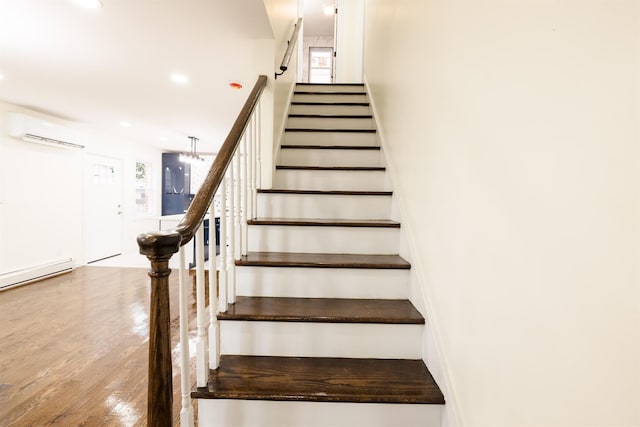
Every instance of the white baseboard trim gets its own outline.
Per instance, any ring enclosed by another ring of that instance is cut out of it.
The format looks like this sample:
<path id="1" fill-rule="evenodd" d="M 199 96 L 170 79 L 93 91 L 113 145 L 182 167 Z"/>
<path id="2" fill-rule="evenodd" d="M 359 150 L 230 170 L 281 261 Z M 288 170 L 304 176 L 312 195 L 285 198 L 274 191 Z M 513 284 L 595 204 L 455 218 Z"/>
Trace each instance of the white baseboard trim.
<path id="1" fill-rule="evenodd" d="M 0 291 L 29 283 L 72 271 L 74 268 L 73 258 L 65 258 L 44 264 L 10 272 L 0 274 Z"/>

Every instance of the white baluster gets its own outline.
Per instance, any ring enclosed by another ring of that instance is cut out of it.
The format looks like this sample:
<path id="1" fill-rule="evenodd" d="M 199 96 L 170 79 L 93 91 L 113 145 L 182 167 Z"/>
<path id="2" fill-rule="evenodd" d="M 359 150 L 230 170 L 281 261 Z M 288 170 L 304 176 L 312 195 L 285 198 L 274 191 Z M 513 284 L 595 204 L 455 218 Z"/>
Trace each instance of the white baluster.
<path id="1" fill-rule="evenodd" d="M 234 162 L 235 179 L 234 184 L 234 216 L 235 220 L 234 225 L 235 230 L 234 253 L 234 260 L 239 260 L 241 256 L 242 229 L 241 224 L 241 216 L 240 212 L 241 208 L 240 204 L 241 196 L 241 174 L 239 148 L 233 160 Z M 233 291 L 235 295 L 235 287 Z"/>
<path id="2" fill-rule="evenodd" d="M 219 297 L 218 301 L 219 307 L 219 312 L 226 312 L 228 303 L 227 298 L 228 275 L 227 256 L 227 230 L 228 232 L 227 209 L 228 174 L 228 172 L 222 180 L 220 194 L 220 262 L 219 285 Z"/>
<path id="3" fill-rule="evenodd" d="M 235 245 L 236 241 L 235 237 L 236 233 L 235 220 L 235 206 L 234 163 L 232 159 L 229 165 L 227 176 L 229 187 L 229 192 L 227 201 L 229 214 L 228 221 L 228 238 L 227 271 L 227 300 L 229 304 L 235 303 Z"/>
<path id="4" fill-rule="evenodd" d="M 241 255 L 246 256 L 248 243 L 247 228 L 248 230 L 247 221 L 247 209 L 248 205 L 247 200 L 248 191 L 247 193 L 248 174 L 247 161 L 248 157 L 247 142 L 247 134 L 246 131 L 240 143 L 242 150 L 242 156 L 240 159 L 240 164 L 241 164 L 239 176 L 240 200 L 240 209 L 241 217 L 240 221 L 241 231 Z"/>
<path id="5" fill-rule="evenodd" d="M 261 149 L 262 151 L 262 121 L 261 102 L 259 102 L 256 108 L 257 129 L 256 148 L 256 182 L 255 184 L 257 189 L 262 189 L 261 181 L 262 182 L 261 176 L 262 172 Z M 257 207 L 257 192 L 256 190 L 255 198 L 255 204 Z M 256 211 L 256 218 L 257 216 L 257 209 Z"/>
<path id="6" fill-rule="evenodd" d="M 189 326 L 188 303 L 188 274 L 185 268 L 185 251 L 184 246 L 179 249 L 179 260 L 180 264 L 179 273 L 179 296 L 180 357 L 181 393 L 182 398 L 181 401 L 180 424 L 183 426 L 193 426 L 194 422 L 193 409 L 191 403 L 190 364 L 189 341 Z"/>
<path id="7" fill-rule="evenodd" d="M 218 298 L 218 283 L 216 271 L 217 270 L 216 247 L 217 242 L 215 228 L 215 211 L 214 202 L 212 202 L 209 209 L 210 214 L 209 217 L 209 312 L 210 316 L 209 321 L 209 334 L 208 338 L 209 348 L 209 369 L 217 369 L 219 365 L 219 344 L 220 340 L 218 319 L 217 320 Z"/>
<path id="8" fill-rule="evenodd" d="M 206 326 L 205 295 L 204 258 L 204 228 L 201 223 L 195 234 L 196 244 L 196 305 L 197 311 L 196 315 L 197 319 L 196 358 L 196 373 L 198 387 L 203 387 L 207 385 L 208 367 L 208 361 L 206 339 L 207 335 Z"/>
<path id="9" fill-rule="evenodd" d="M 251 208 L 250 210 L 252 219 L 257 219 L 256 202 L 256 151 L 257 125 L 256 114 L 254 110 L 251 121 L 251 136 L 249 152 L 250 152 L 250 181 L 249 179 Z"/>

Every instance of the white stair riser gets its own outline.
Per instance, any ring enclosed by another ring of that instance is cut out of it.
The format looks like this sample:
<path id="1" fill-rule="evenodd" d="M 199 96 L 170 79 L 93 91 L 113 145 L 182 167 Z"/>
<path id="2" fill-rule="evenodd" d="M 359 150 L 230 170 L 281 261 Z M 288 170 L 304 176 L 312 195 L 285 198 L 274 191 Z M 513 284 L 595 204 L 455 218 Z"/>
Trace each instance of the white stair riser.
<path id="1" fill-rule="evenodd" d="M 328 191 L 332 190 L 351 191 L 381 191 L 385 190 L 385 175 L 384 171 L 342 171 L 320 170 L 276 170 L 275 177 L 275 187 L 281 189 L 308 190 L 315 190 Z"/>
<path id="2" fill-rule="evenodd" d="M 301 166 L 371 166 L 384 166 L 381 150 L 367 150 L 339 149 L 281 148 L 280 157 L 278 164 L 282 165 Z"/>
<path id="3" fill-rule="evenodd" d="M 224 320 L 220 322 L 221 354 L 272 356 L 315 357 L 380 358 L 420 359 L 422 355 L 421 350 L 421 341 L 423 325 L 407 324 L 324 323 L 313 322 L 232 321 Z"/>
<path id="4" fill-rule="evenodd" d="M 409 295 L 409 271 L 398 269 L 365 269 L 343 268 L 320 268 L 243 266 L 236 268 L 237 294 L 241 296 L 317 298 L 350 298 L 373 299 L 406 299 Z"/>
<path id="5" fill-rule="evenodd" d="M 321 84 L 312 84 L 310 85 L 296 85 L 295 92 L 344 92 L 365 93 L 365 89 L 363 85 L 343 85 Z"/>
<path id="6" fill-rule="evenodd" d="M 391 208 L 391 196 L 330 195 L 299 194 L 265 193 L 258 193 L 257 213 L 259 218 L 265 218 L 274 217 L 279 218 L 330 219 L 389 219 Z"/>
<path id="7" fill-rule="evenodd" d="M 316 105 L 292 104 L 290 111 L 291 114 L 335 114 L 333 115 L 342 114 L 350 115 L 365 114 L 371 114 L 370 106 L 354 105 Z"/>
<path id="8" fill-rule="evenodd" d="M 374 127 L 373 119 L 369 118 L 347 118 L 325 117 L 289 117 L 286 126 L 288 128 L 292 128 L 327 129 L 373 129 Z"/>
<path id="9" fill-rule="evenodd" d="M 352 94 L 324 94 L 320 95 L 314 94 L 294 94 L 292 101 L 295 102 L 368 102 L 366 94 L 359 94 L 356 93 Z"/>
<path id="10" fill-rule="evenodd" d="M 375 132 L 313 132 L 295 131 L 286 131 L 284 138 L 284 145 L 343 145 L 370 146 L 377 145 L 376 136 Z"/>
<path id="11" fill-rule="evenodd" d="M 441 427 L 441 419 L 442 405 L 371 403 L 312 402 L 271 401 L 219 399 L 199 399 L 198 404 L 198 425 L 210 427 L 257 427 L 376 427 Z"/>
<path id="12" fill-rule="evenodd" d="M 261 225 L 250 225 L 248 233 L 248 251 L 278 252 L 321 253 L 354 254 L 393 254 L 398 253 L 399 228 L 359 227 L 307 226 Z"/>

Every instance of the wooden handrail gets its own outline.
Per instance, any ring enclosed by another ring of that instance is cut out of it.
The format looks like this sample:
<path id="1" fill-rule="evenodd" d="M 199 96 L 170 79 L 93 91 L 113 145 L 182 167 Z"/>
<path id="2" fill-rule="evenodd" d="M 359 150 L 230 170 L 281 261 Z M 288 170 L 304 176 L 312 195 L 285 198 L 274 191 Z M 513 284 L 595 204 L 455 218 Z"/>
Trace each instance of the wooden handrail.
<path id="1" fill-rule="evenodd" d="M 204 219 L 208 209 L 229 165 L 256 105 L 267 83 L 267 76 L 261 75 L 258 79 L 217 155 L 202 185 L 201 189 L 196 195 L 183 219 L 178 225 L 176 229 L 182 236 L 183 240 L 182 245 L 186 244 L 193 236 L 197 227 Z"/>
<path id="2" fill-rule="evenodd" d="M 302 23 L 303 18 L 298 18 L 293 30 L 291 38 L 288 42 L 288 45 L 286 50 L 281 64 L 279 68 L 280 68 L 281 72 L 279 73 L 275 72 L 275 78 L 283 74 L 288 69 L 288 65 L 290 61 L 291 57 L 293 53 L 293 49 L 295 46 L 298 38 L 298 34 Z"/>
<path id="3" fill-rule="evenodd" d="M 173 421 L 172 414 L 173 391 L 172 386 L 172 373 L 168 280 L 170 274 L 169 259 L 194 237 L 195 232 L 203 221 L 236 151 L 253 112 L 267 83 L 267 76 L 260 75 L 215 159 L 201 187 L 189 207 L 184 217 L 175 229 L 164 231 L 157 231 L 141 234 L 137 238 L 140 253 L 147 256 L 151 263 L 151 269 L 148 273 L 151 279 L 150 326 L 149 349 L 147 426 L 171 426 Z"/>

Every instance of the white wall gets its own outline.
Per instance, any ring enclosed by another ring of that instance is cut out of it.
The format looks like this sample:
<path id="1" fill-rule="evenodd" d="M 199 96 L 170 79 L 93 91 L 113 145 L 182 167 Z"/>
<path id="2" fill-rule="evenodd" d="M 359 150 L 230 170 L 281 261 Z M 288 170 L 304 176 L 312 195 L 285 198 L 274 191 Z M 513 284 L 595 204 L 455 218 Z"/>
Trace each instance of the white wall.
<path id="1" fill-rule="evenodd" d="M 640 3 L 634 0 L 505 1 L 501 0 L 411 0 L 403 2 L 367 1 L 364 67 L 400 200 L 404 223 L 413 251 L 413 265 L 422 282 L 427 321 L 439 347 L 437 376 L 447 395 L 448 422 L 454 424 L 456 411 L 463 426 L 640 426 L 640 249 L 639 193 L 640 177 Z"/>
<path id="2" fill-rule="evenodd" d="M 272 165 L 276 157 L 289 109 L 290 98 L 297 78 L 298 62 L 298 49 L 294 49 L 287 71 L 276 79 L 271 80 L 276 70 L 280 72 L 280 66 L 295 24 L 298 18 L 298 0 L 265 0 L 265 5 L 274 35 L 272 52 L 273 70 L 269 76 L 269 89 L 273 97 L 273 120 L 269 123 L 273 124 L 273 143 L 271 147 L 272 151 L 268 155 Z M 262 188 L 270 188 L 271 181 L 266 185 L 264 178 Z"/>
<path id="3" fill-rule="evenodd" d="M 7 112 L 12 111 L 21 112 L 8 104 L 0 103 L 0 173 L 4 185 L 0 209 L 0 274 L 28 268 L 71 257 L 77 262 L 82 258 L 82 227 L 69 226 L 82 223 L 82 154 L 81 150 L 62 149 L 27 143 L 7 137 Z"/>
<path id="4" fill-rule="evenodd" d="M 123 251 L 137 253 L 136 234 L 158 228 L 154 215 L 160 214 L 160 182 L 161 161 L 160 150 L 143 144 L 120 140 L 102 132 L 9 104 L 0 103 L 0 176 L 4 184 L 0 202 L 0 273 L 32 267 L 64 257 L 72 257 L 77 266 L 84 264 L 83 218 L 84 210 L 83 201 L 84 157 L 87 152 L 121 159 L 123 164 Z M 6 136 L 6 116 L 7 112 L 19 112 L 73 128 L 85 137 L 85 149 L 62 149 L 30 143 Z M 144 161 L 152 164 L 154 186 L 154 212 L 146 216 L 136 215 L 135 194 L 135 161 Z"/>

